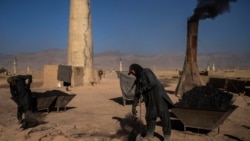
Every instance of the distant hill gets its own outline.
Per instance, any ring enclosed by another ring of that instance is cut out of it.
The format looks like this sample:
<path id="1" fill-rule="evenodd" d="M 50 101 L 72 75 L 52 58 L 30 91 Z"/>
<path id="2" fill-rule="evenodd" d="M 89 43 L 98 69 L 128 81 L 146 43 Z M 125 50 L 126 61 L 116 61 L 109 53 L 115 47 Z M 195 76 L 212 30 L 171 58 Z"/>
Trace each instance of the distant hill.
<path id="1" fill-rule="evenodd" d="M 49 49 L 51 50 L 46 50 L 38 52 L 30 53 L 23 53 L 7 55 L 2 55 L 1 53 L 0 60 L 0 67 L 3 67 L 8 69 L 9 70 L 13 70 L 13 63 L 15 56 L 17 59 L 17 71 L 23 71 L 27 70 L 27 66 L 28 68 L 29 66 L 30 70 L 42 70 L 44 65 L 47 64 L 65 64 L 66 62 L 66 52 L 65 50 L 53 49 Z"/>
<path id="2" fill-rule="evenodd" d="M 119 70 L 120 60 L 121 58 L 123 69 L 127 70 L 129 65 L 132 63 L 136 63 L 140 64 L 144 67 L 159 69 L 177 69 L 181 70 L 184 63 L 185 53 L 164 53 L 156 55 L 147 55 L 125 54 L 120 52 L 114 51 L 107 51 L 94 55 L 94 64 L 95 68 L 106 70 Z M 13 71 L 13 61 L 15 56 L 17 59 L 17 67 L 18 71 L 26 71 L 29 66 L 30 71 L 31 70 L 39 71 L 43 70 L 43 66 L 45 65 L 62 64 L 66 64 L 67 60 L 67 54 L 66 50 L 54 49 L 51 49 L 32 53 L 4 54 L 0 52 L 0 67 L 4 67 L 10 71 Z M 246 68 L 250 68 L 250 52 L 246 53 L 222 53 L 208 54 L 202 53 L 197 56 L 199 69 L 204 71 L 208 65 L 212 66 L 213 63 L 216 68 L 220 69 L 231 68 L 239 68 L 243 69 Z"/>

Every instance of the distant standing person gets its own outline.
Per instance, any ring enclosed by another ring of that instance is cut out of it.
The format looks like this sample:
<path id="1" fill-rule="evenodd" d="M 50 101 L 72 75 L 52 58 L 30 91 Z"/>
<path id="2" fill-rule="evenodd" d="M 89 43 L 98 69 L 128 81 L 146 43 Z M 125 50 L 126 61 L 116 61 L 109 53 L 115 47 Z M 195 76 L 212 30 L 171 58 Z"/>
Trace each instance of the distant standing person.
<path id="1" fill-rule="evenodd" d="M 154 133 L 156 124 L 156 117 L 160 117 L 163 129 L 163 131 L 164 141 L 168 141 L 170 140 L 171 132 L 171 125 L 169 109 L 173 107 L 173 104 L 171 100 L 168 96 L 164 88 L 153 72 L 148 68 L 144 68 L 137 64 L 131 64 L 129 68 L 129 72 L 128 75 L 133 74 L 136 78 L 134 85 L 136 86 L 135 91 L 134 102 L 132 106 L 132 113 L 135 117 L 136 113 L 136 107 L 140 99 L 140 95 L 142 95 L 145 103 L 146 109 L 146 117 L 145 115 L 147 130 L 145 138 L 147 139 L 151 139 L 154 137 Z"/>
<path id="2" fill-rule="evenodd" d="M 103 70 L 101 69 L 99 70 L 98 71 L 98 75 L 100 80 L 101 80 L 104 74 Z"/>
<path id="3" fill-rule="evenodd" d="M 20 123 L 24 123 L 24 125 L 26 121 L 25 120 L 29 115 L 31 112 L 31 93 L 30 86 L 32 82 L 32 75 L 19 75 L 15 76 L 12 76 L 7 79 L 7 81 L 9 84 L 10 88 L 10 92 L 12 96 L 12 99 L 16 102 L 17 106 L 17 118 L 19 122 Z M 24 115 L 24 120 L 23 117 L 23 113 Z"/>

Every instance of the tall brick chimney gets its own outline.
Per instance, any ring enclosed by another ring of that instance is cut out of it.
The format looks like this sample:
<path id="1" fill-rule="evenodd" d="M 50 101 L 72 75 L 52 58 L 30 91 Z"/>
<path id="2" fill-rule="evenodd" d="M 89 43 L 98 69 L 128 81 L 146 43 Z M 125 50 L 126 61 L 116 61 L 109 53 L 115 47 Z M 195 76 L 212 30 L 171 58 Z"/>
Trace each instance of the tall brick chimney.
<path id="1" fill-rule="evenodd" d="M 188 91 L 195 87 L 196 86 L 200 86 L 204 85 L 204 83 L 200 76 L 198 67 L 197 62 L 197 44 L 198 32 L 198 28 L 199 20 L 197 19 L 190 19 L 188 20 L 187 29 L 187 41 L 186 54 L 183 68 L 182 73 L 180 78 L 175 92 L 177 96 L 182 97 L 183 93 Z"/>
<path id="2" fill-rule="evenodd" d="M 68 50 L 67 63 L 69 66 L 76 67 L 82 67 L 84 76 L 83 77 L 83 84 L 87 84 L 94 81 L 93 57 L 93 53 L 92 32 L 91 18 L 90 5 L 90 0 L 70 0 L 70 11 L 69 24 L 68 45 Z"/>

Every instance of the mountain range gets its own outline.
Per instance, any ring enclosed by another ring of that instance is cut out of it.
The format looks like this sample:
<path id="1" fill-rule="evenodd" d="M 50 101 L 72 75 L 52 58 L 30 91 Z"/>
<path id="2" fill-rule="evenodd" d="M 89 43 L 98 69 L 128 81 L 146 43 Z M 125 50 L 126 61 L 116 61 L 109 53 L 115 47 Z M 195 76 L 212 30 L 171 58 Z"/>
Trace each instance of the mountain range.
<path id="1" fill-rule="evenodd" d="M 93 59 L 95 69 L 112 70 L 120 70 L 120 64 L 122 64 L 122 69 L 126 71 L 131 63 L 138 63 L 144 67 L 148 67 L 152 69 L 165 70 L 163 69 L 174 70 L 178 69 L 182 70 L 184 62 L 185 57 L 185 53 L 165 53 L 153 55 L 145 55 L 127 54 L 116 51 L 105 51 L 105 52 L 94 54 Z M 60 64 L 65 65 L 67 62 L 67 51 L 60 49 L 50 49 L 37 52 L 30 53 L 26 53 L 8 54 L 0 53 L 0 68 L 4 68 L 9 70 L 11 73 L 13 70 L 13 66 L 14 60 L 16 57 L 17 67 L 17 71 L 25 71 L 28 69 L 34 71 L 42 71 L 45 64 L 46 65 L 56 65 Z M 246 52 L 244 53 L 199 53 L 197 57 L 198 62 L 198 66 L 200 70 L 205 70 L 208 66 L 212 67 L 213 64 L 217 69 L 246 69 L 250 68 L 250 62 L 249 64 L 250 56 L 250 52 Z"/>

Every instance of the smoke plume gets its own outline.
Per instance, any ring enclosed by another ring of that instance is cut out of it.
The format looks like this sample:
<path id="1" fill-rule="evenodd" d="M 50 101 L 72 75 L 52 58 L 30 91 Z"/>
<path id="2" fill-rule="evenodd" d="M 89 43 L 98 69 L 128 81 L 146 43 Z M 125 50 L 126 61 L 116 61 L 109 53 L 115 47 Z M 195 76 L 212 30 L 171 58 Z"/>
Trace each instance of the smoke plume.
<path id="1" fill-rule="evenodd" d="M 195 9 L 194 8 L 194 13 L 191 17 L 191 19 L 196 20 L 210 18 L 214 19 L 217 16 L 224 13 L 225 12 L 229 12 L 230 10 L 230 2 L 235 2 L 238 0 L 198 0 L 198 3 Z"/>

